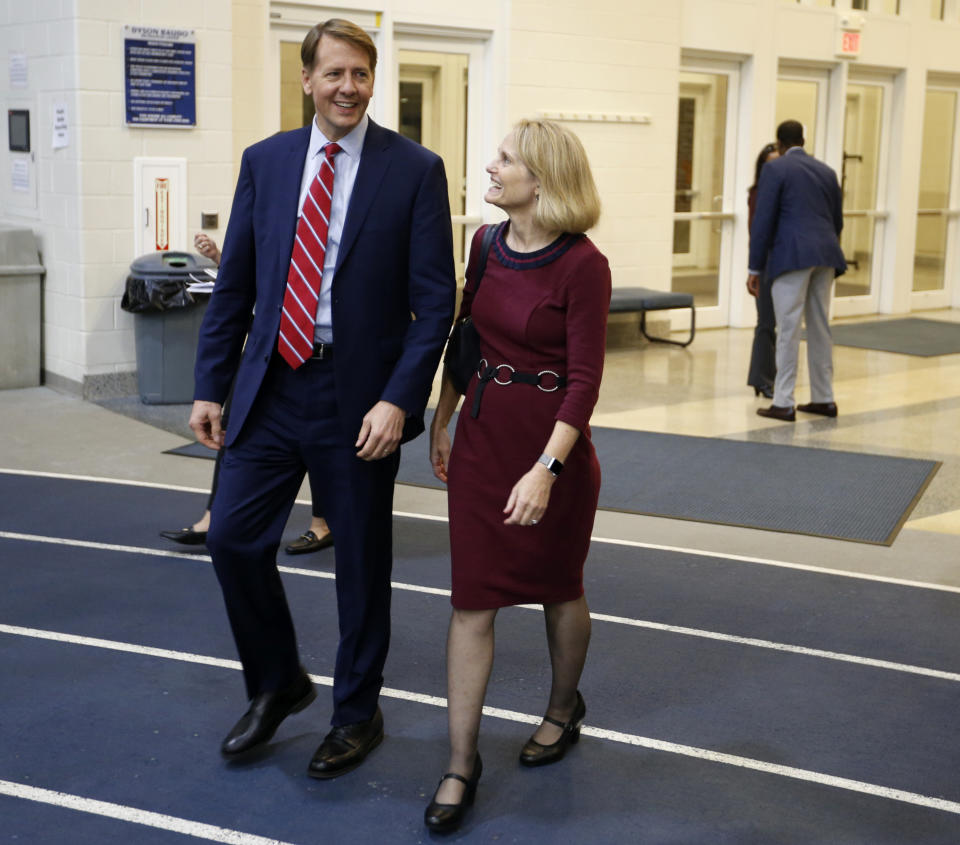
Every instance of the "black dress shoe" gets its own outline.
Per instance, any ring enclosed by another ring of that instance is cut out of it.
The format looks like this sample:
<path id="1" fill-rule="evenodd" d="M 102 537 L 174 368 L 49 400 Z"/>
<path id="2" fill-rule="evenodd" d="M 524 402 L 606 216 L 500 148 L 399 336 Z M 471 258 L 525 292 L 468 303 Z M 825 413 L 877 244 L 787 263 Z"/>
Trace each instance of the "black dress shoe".
<path id="1" fill-rule="evenodd" d="M 322 538 L 318 538 L 315 532 L 308 530 L 301 535 L 297 540 L 285 547 L 285 552 L 290 555 L 294 555 L 315 552 L 333 545 L 333 537 L 331 532 L 326 533 Z"/>
<path id="2" fill-rule="evenodd" d="M 159 532 L 160 536 L 178 543 L 188 545 L 202 545 L 206 542 L 207 536 L 207 531 L 196 531 L 189 527 L 175 530 L 164 530 Z"/>
<path id="3" fill-rule="evenodd" d="M 308 767 L 308 774 L 312 777 L 322 779 L 333 778 L 351 771 L 360 765 L 369 753 L 380 744 L 384 737 L 382 712 L 378 706 L 375 714 L 370 720 L 349 725 L 334 727 L 327 735 L 315 753 Z"/>
<path id="4" fill-rule="evenodd" d="M 772 399 L 774 394 L 773 388 L 769 386 L 765 386 L 761 387 L 754 386 L 755 398 L 761 395 L 767 399 Z"/>
<path id="5" fill-rule="evenodd" d="M 268 741 L 282 722 L 288 715 L 303 710 L 316 698 L 316 692 L 306 672 L 301 672 L 300 677 L 290 685 L 280 690 L 259 694 L 252 699 L 249 709 L 228 734 L 221 745 L 221 750 L 224 755 L 229 757 L 244 753 Z"/>
<path id="6" fill-rule="evenodd" d="M 785 421 L 795 421 L 795 409 L 791 406 L 780 406 L 772 405 L 767 408 L 758 408 L 756 412 L 759 416 Z"/>
<path id="7" fill-rule="evenodd" d="M 836 403 L 832 402 L 826 403 L 812 403 L 802 404 L 797 406 L 797 410 L 806 413 L 817 414 L 833 418 L 837 417 L 838 411 Z"/>
<path id="8" fill-rule="evenodd" d="M 436 793 L 425 811 L 424 818 L 425 824 L 431 831 L 439 833 L 447 833 L 455 831 L 460 827 L 468 807 L 474 803 L 477 786 L 482 772 L 482 762 L 478 752 L 475 761 L 473 771 L 469 779 L 452 772 L 447 773 L 442 776 L 438 785 L 438 789 L 445 779 L 453 779 L 461 781 L 466 785 L 460 803 L 454 804 L 441 804 L 436 801 Z"/>
<path id="9" fill-rule="evenodd" d="M 530 767 L 542 766 L 560 761 L 566 753 L 570 745 L 577 743 L 580 737 L 580 733 L 586 710 L 585 703 L 579 691 L 577 691 L 577 703 L 573 714 L 568 722 L 563 723 L 548 716 L 544 716 L 544 721 L 561 728 L 562 733 L 559 739 L 550 745 L 543 745 L 531 737 L 520 752 L 519 760 L 522 765 Z"/>

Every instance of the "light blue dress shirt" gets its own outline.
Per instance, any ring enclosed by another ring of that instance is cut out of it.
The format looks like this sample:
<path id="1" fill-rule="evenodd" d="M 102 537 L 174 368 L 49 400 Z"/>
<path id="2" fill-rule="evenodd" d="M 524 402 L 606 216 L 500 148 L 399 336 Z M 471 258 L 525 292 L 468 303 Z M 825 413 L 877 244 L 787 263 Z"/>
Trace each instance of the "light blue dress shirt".
<path id="1" fill-rule="evenodd" d="M 321 286 L 317 305 L 314 338 L 316 342 L 333 343 L 333 337 L 331 289 L 347 210 L 358 170 L 369 117 L 365 114 L 359 124 L 345 136 L 337 142 L 343 150 L 336 155 L 330 218 Z M 298 219 L 310 187 L 318 172 L 324 156 L 322 149 L 330 142 L 320 130 L 314 117 L 302 178 L 298 209 Z"/>

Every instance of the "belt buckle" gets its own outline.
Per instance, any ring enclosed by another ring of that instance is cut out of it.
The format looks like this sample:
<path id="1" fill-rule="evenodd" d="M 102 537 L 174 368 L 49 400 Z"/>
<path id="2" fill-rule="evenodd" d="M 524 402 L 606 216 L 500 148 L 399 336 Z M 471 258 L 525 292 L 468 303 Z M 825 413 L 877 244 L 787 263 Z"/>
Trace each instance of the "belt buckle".
<path id="1" fill-rule="evenodd" d="M 537 374 L 538 378 L 538 382 L 537 386 L 539 390 L 549 393 L 555 392 L 559 387 L 559 383 L 560 375 L 554 371 L 546 369 L 548 370 L 542 370 Z M 556 380 L 553 387 L 549 388 L 545 387 L 539 382 L 544 375 L 552 375 Z"/>
<path id="2" fill-rule="evenodd" d="M 512 382 L 512 374 L 516 371 L 510 364 L 502 363 L 496 366 L 496 370 L 493 376 L 493 381 L 500 385 L 507 385 Z M 501 381 L 499 377 L 501 369 L 507 368 L 510 371 L 511 377 L 505 381 Z"/>
<path id="3" fill-rule="evenodd" d="M 333 348 L 333 344 L 321 342 L 314 343 L 313 348 L 312 359 L 323 360 L 332 356 Z"/>

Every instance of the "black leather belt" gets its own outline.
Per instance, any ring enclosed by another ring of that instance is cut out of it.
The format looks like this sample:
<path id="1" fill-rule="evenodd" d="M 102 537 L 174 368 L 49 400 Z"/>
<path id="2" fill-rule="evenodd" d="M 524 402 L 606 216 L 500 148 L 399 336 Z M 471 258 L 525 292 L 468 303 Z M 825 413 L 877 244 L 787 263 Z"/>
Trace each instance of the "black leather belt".
<path id="1" fill-rule="evenodd" d="M 316 342 L 313 345 L 312 355 L 310 356 L 311 360 L 322 360 L 333 358 L 334 348 L 333 343 Z"/>
<path id="2" fill-rule="evenodd" d="M 486 359 L 482 359 L 478 370 L 479 382 L 477 386 L 471 411 L 471 418 L 478 418 L 483 393 L 488 383 L 493 381 L 500 385 L 507 385 L 513 383 L 521 383 L 533 385 L 544 392 L 551 393 L 566 386 L 567 378 L 551 370 L 543 370 L 535 374 L 518 372 L 509 364 L 488 365 Z"/>

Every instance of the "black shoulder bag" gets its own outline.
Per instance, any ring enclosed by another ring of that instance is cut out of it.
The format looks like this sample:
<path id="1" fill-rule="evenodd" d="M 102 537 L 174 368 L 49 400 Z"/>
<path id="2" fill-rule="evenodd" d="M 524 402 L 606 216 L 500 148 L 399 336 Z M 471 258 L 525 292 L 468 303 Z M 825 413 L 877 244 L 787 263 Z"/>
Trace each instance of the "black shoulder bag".
<path id="1" fill-rule="evenodd" d="M 449 336 L 444 358 L 445 370 L 455 389 L 461 394 L 465 394 L 472 375 L 476 373 L 481 357 L 481 353 L 479 337 L 471 317 L 467 316 L 455 323 Z M 484 273 L 489 252 L 498 227 L 496 224 L 488 224 L 482 237 L 480 255 L 474 293 L 475 297 Z"/>

